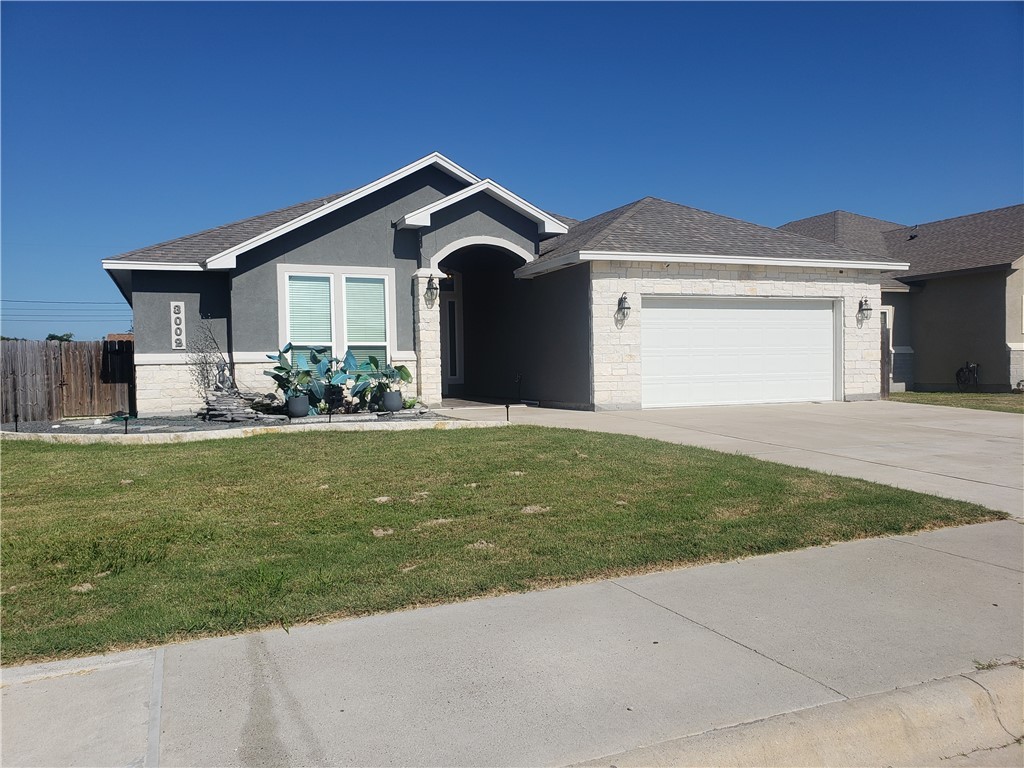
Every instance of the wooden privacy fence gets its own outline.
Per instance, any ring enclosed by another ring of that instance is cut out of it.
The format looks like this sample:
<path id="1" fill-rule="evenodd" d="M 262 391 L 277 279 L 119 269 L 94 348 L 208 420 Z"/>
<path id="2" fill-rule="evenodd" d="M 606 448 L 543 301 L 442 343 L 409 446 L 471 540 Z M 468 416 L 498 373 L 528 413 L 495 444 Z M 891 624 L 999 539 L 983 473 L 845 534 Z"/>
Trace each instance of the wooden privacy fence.
<path id="1" fill-rule="evenodd" d="M 21 421 L 50 421 L 79 416 L 106 416 L 119 411 L 136 414 L 133 341 L 66 342 L 21 340 L 15 341 L 5 340 L 0 343 L 0 415 L 3 423 L 11 423 L 16 417 Z"/>

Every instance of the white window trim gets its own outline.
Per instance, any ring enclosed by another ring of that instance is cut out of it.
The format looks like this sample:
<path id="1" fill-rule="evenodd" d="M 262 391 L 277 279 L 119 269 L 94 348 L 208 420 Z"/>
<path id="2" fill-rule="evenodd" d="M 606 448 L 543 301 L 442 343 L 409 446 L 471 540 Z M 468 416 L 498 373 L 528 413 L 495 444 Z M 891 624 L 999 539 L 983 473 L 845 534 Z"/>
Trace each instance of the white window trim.
<path id="1" fill-rule="evenodd" d="M 284 282 L 285 286 L 284 320 L 286 340 L 291 340 L 290 317 L 290 293 L 288 289 L 288 282 L 291 277 L 327 277 L 329 281 L 331 319 L 330 323 L 332 338 L 328 341 L 312 341 L 293 343 L 299 348 L 327 346 L 332 348 L 332 354 L 336 344 L 335 340 L 337 336 L 337 296 L 335 288 L 335 275 L 317 272 L 291 271 L 286 273 Z"/>
<path id="2" fill-rule="evenodd" d="M 396 356 L 396 332 L 397 326 L 395 285 L 395 268 L 346 266 L 324 266 L 304 264 L 277 264 L 278 322 L 279 348 L 289 341 L 289 327 L 288 282 L 289 275 L 331 277 L 333 352 L 334 357 L 343 357 L 348 347 L 348 340 L 345 319 L 345 297 L 344 282 L 346 277 L 370 277 L 383 278 L 385 285 L 386 344 L 389 361 Z M 343 288 L 339 291 L 334 289 L 339 283 Z"/>

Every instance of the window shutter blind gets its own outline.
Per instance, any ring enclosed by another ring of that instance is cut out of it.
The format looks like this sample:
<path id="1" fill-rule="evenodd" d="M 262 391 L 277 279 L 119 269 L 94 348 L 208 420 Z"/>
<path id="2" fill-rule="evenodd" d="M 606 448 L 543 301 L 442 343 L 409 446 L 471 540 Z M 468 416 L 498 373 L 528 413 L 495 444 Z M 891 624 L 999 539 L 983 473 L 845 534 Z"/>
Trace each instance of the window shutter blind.
<path id="1" fill-rule="evenodd" d="M 294 344 L 329 344 L 333 339 L 331 324 L 331 293 L 330 278 L 325 276 L 305 276 L 291 275 L 288 280 L 289 324 L 290 341 Z"/>
<path id="2" fill-rule="evenodd" d="M 387 343 L 384 280 L 380 278 L 368 278 L 348 277 L 345 281 L 345 297 L 347 340 L 350 344 Z"/>

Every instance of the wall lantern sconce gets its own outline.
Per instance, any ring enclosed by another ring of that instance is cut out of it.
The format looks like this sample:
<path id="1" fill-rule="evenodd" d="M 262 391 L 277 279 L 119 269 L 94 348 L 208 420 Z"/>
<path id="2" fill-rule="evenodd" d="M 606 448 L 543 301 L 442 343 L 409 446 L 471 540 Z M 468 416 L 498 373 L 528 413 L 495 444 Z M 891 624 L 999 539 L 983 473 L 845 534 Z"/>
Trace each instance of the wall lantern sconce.
<path id="1" fill-rule="evenodd" d="M 865 297 L 860 300 L 857 313 L 857 317 L 862 320 L 867 320 L 871 317 L 872 309 L 869 300 Z"/>
<path id="2" fill-rule="evenodd" d="M 428 279 L 424 294 L 424 298 L 428 307 L 432 307 L 438 296 L 439 292 L 438 284 L 435 278 L 431 275 Z"/>
<path id="3" fill-rule="evenodd" d="M 629 316 L 631 308 L 627 298 L 627 295 L 624 291 L 618 300 L 617 308 L 614 314 L 615 323 L 618 328 L 622 327 Z"/>

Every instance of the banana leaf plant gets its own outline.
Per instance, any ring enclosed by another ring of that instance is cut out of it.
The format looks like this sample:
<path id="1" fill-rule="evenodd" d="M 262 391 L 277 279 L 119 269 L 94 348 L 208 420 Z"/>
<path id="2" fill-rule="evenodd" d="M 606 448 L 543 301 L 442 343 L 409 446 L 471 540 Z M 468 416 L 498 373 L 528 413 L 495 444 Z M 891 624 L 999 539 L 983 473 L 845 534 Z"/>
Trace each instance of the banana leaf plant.
<path id="1" fill-rule="evenodd" d="M 368 356 L 368 363 L 356 367 L 355 382 L 351 391 L 351 396 L 359 399 L 360 403 L 364 405 L 372 405 L 380 409 L 385 393 L 398 389 L 401 383 L 411 383 L 413 377 L 405 365 L 393 366 L 385 362 L 383 364 L 374 356 Z"/>

